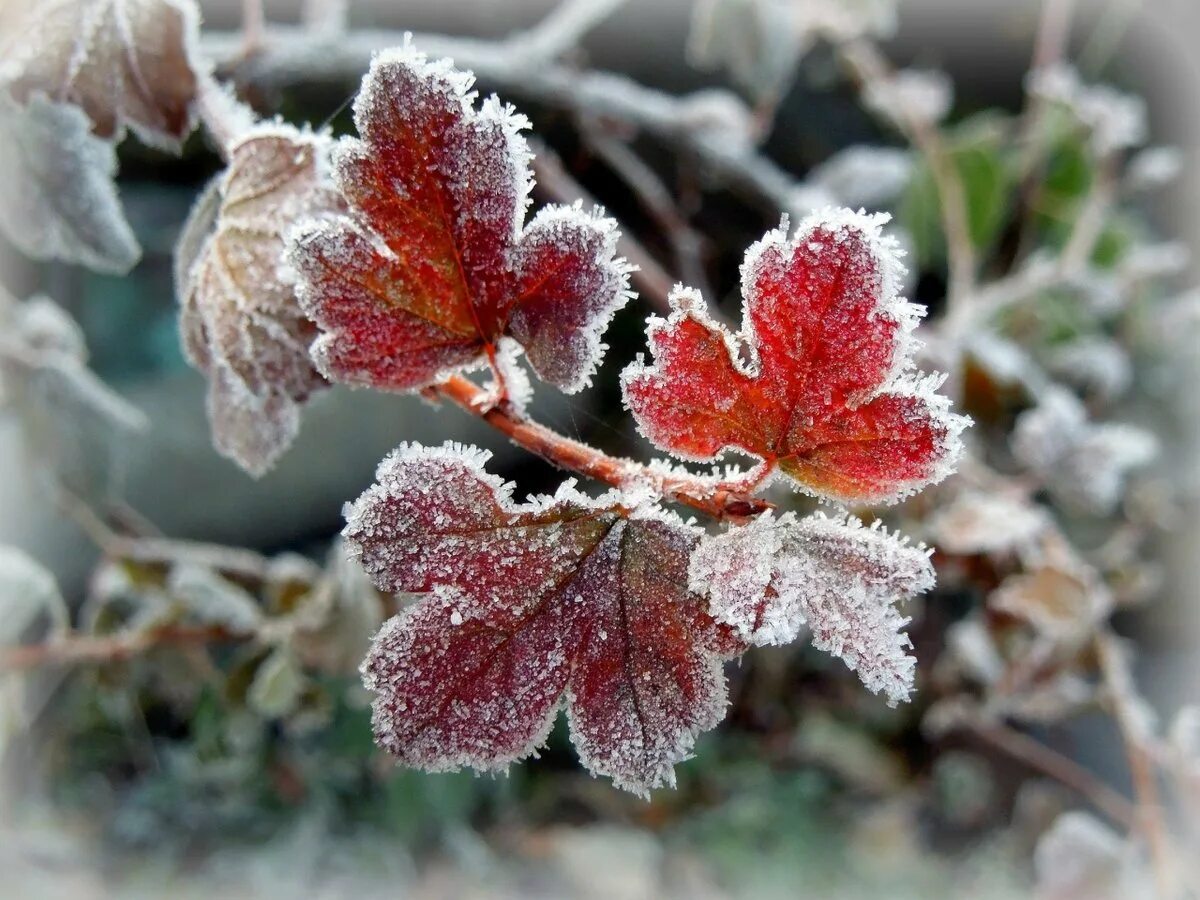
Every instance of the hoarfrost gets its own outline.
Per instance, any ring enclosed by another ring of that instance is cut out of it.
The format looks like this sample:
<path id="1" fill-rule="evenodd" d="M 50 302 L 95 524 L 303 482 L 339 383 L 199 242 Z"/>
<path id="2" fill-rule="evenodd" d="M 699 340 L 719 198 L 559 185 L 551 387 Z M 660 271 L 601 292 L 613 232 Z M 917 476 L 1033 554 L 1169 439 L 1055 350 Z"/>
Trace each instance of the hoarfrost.
<path id="1" fill-rule="evenodd" d="M 1091 131 L 1093 149 L 1101 157 L 1142 144 L 1147 138 L 1147 116 L 1145 102 L 1137 96 L 1123 93 L 1105 85 L 1085 85 L 1074 68 L 1065 63 L 1030 71 L 1026 82 L 1027 90 L 1033 95 L 1067 109 L 1083 125 Z"/>
<path id="2" fill-rule="evenodd" d="M 927 552 L 877 527 L 866 528 L 856 518 L 834 519 L 819 513 L 797 521 L 789 512 L 777 518 L 768 512 L 747 525 L 701 540 L 690 561 L 689 582 L 693 591 L 707 595 L 712 614 L 753 644 L 780 644 L 795 640 L 804 624 L 810 628 L 814 646 L 841 658 L 872 692 L 886 694 L 890 706 L 908 698 L 913 685 L 915 661 L 906 651 L 912 644 L 901 629 L 909 622 L 896 610 L 895 603 L 930 589 L 936 579 Z"/>

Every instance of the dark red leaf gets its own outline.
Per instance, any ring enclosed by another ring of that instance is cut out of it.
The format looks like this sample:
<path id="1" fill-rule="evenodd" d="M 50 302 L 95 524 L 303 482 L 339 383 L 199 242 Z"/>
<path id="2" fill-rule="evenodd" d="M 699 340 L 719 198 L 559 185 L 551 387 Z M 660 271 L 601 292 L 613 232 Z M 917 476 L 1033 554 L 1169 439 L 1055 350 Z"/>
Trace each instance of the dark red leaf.
<path id="1" fill-rule="evenodd" d="M 699 534 L 661 510 L 619 511 L 611 496 L 594 502 L 566 485 L 556 496 L 514 505 L 509 486 L 483 471 L 484 452 L 450 446 L 438 449 L 404 446 L 381 464 L 377 482 L 348 510 L 347 543 L 380 588 L 425 595 L 383 627 L 364 666 L 365 684 L 375 692 L 374 719 L 377 740 L 404 763 L 438 772 L 463 766 L 495 771 L 534 753 L 545 740 L 561 702 L 567 708 L 572 737 L 584 766 L 639 794 L 674 781 L 673 764 L 687 758 L 697 734 L 714 726 L 723 716 L 727 698 L 720 660 L 743 649 L 729 628 L 715 623 L 687 587 L 688 558 Z"/>

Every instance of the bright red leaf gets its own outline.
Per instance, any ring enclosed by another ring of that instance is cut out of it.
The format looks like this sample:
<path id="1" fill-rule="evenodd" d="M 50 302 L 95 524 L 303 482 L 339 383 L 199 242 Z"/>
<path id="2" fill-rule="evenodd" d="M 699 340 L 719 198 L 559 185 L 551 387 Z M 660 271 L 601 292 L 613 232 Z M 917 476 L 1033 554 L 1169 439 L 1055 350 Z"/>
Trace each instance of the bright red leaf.
<path id="1" fill-rule="evenodd" d="M 495 771 L 534 753 L 545 740 L 561 703 L 566 706 L 573 740 L 584 766 L 639 794 L 674 782 L 673 764 L 687 758 L 697 734 L 714 726 L 724 715 L 727 694 L 720 660 L 743 649 L 730 629 L 716 624 L 688 588 L 688 560 L 698 533 L 662 510 L 619 511 L 612 496 L 593 502 L 567 484 L 554 496 L 514 505 L 509 486 L 482 470 L 488 454 L 447 444 L 444 448 L 402 447 L 381 464 L 377 482 L 348 511 L 345 533 L 350 549 L 381 589 L 424 593 L 424 597 L 383 626 L 363 667 L 366 686 L 375 692 L 374 723 L 377 740 L 404 763 L 435 771 L 472 767 Z"/>
<path id="2" fill-rule="evenodd" d="M 470 74 L 455 71 L 448 61 L 430 62 L 409 47 L 376 56 L 353 108 L 360 137 L 344 140 L 336 156 L 335 180 L 355 215 L 339 223 L 311 223 L 295 233 L 291 259 L 301 275 L 301 296 L 308 314 L 324 332 L 312 349 L 318 368 L 332 380 L 400 390 L 418 389 L 454 371 L 494 358 L 502 335 L 517 339 L 538 376 L 570 393 L 586 385 L 604 350 L 600 338 L 614 311 L 627 300 L 628 265 L 615 255 L 617 235 L 613 221 L 575 207 L 546 207 L 528 223 L 524 222 L 531 184 L 528 147 L 520 131 L 529 123 L 492 96 L 477 109 Z"/>
<path id="3" fill-rule="evenodd" d="M 622 374 L 626 402 L 651 442 L 686 459 L 709 460 L 730 448 L 753 454 L 780 468 L 813 494 L 848 502 L 891 502 L 947 475 L 960 448 L 958 435 L 967 420 L 949 412 L 949 401 L 935 392 L 941 379 L 911 375 L 912 332 L 921 310 L 896 295 L 901 267 L 893 244 L 879 233 L 886 218 L 842 211 L 824 211 L 805 220 L 789 240 L 785 224 L 748 249 L 742 268 L 744 326 L 735 336 L 710 318 L 697 292 L 677 287 L 671 298 L 674 310 L 668 319 L 652 318 L 648 331 L 654 364 L 634 363 Z"/>

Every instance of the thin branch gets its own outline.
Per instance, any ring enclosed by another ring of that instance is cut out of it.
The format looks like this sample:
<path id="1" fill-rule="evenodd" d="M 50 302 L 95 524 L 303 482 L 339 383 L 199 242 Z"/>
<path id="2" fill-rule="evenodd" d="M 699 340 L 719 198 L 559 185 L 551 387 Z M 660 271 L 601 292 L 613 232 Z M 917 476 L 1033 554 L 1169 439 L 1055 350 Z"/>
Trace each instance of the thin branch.
<path id="1" fill-rule="evenodd" d="M 530 59 L 542 62 L 551 62 L 575 48 L 585 35 L 608 18 L 629 0 L 563 0 L 535 26 L 514 36 L 510 41 L 514 46 L 514 52 L 524 54 Z"/>
<path id="2" fill-rule="evenodd" d="M 959 173 L 938 129 L 924 118 L 903 108 L 893 111 L 897 122 L 928 164 L 939 196 L 939 207 L 946 239 L 949 271 L 948 299 L 951 310 L 963 303 L 974 291 L 976 272 L 975 250 L 970 233 L 966 195 Z M 864 39 L 857 39 L 839 46 L 841 53 L 864 91 L 889 81 L 894 74 L 890 64 L 874 43 Z"/>
<path id="3" fill-rule="evenodd" d="M 1138 701 L 1126 654 L 1110 631 L 1102 630 L 1096 635 L 1095 646 L 1110 703 L 1124 743 L 1137 803 L 1137 815 L 1133 824 L 1142 831 L 1149 847 L 1158 893 L 1163 898 L 1174 897 L 1170 842 L 1164 806 L 1160 794 L 1152 753 L 1146 746 L 1147 738 L 1144 717 L 1136 707 Z"/>
<path id="4" fill-rule="evenodd" d="M 634 193 L 647 213 L 653 218 L 671 245 L 680 277 L 687 284 L 697 289 L 711 301 L 716 299 L 707 280 L 702 260 L 703 239 L 684 217 L 670 191 L 650 166 L 624 142 L 602 134 L 595 128 L 585 129 L 585 136 L 589 146 Z"/>
<path id="5" fill-rule="evenodd" d="M 266 22 L 263 4 L 263 0 L 242 0 L 242 53 L 248 56 L 257 52 L 262 43 Z"/>
<path id="6" fill-rule="evenodd" d="M 569 438 L 524 417 L 508 406 L 492 403 L 489 392 L 461 376 L 453 376 L 430 390 L 433 395 L 446 398 L 507 436 L 519 446 L 557 466 L 620 488 L 648 487 L 667 500 L 677 502 L 718 519 L 747 519 L 772 508 L 772 504 L 750 494 L 771 470 L 765 466 L 754 469 L 741 481 L 728 481 L 678 471 L 662 469 L 607 455 L 599 450 Z"/>
<path id="7" fill-rule="evenodd" d="M 662 142 L 696 156 L 709 174 L 755 201 L 775 215 L 789 208 L 798 180 L 755 150 L 749 134 L 732 133 L 728 122 L 719 126 L 712 122 L 713 107 L 741 111 L 748 128 L 752 118 L 744 103 L 731 92 L 709 90 L 694 96 L 676 96 L 638 84 L 623 75 L 601 71 L 580 71 L 561 64 L 530 59 L 516 38 L 495 42 L 421 33 L 411 37 L 413 44 L 432 57 L 450 57 L 458 67 L 473 71 L 480 81 L 502 92 L 595 118 L 614 119 L 634 126 Z M 405 43 L 405 33 L 382 30 L 354 30 L 336 38 L 295 28 L 273 27 L 265 35 L 263 48 L 251 58 L 244 57 L 237 34 L 214 32 L 202 35 L 202 48 L 209 58 L 219 61 L 221 71 L 232 78 L 265 87 L 362 77 L 375 53 Z"/>
<path id="8" fill-rule="evenodd" d="M 218 83 L 211 73 L 202 73 L 198 79 L 195 107 L 200 120 L 212 138 L 222 158 L 228 160 L 232 146 L 256 122 L 256 116 L 250 108 L 237 99 L 232 90 Z"/>
<path id="9" fill-rule="evenodd" d="M 196 626 L 164 625 L 138 632 L 98 636 L 79 634 L 69 634 L 41 643 L 4 648 L 0 649 L 0 672 L 11 672 L 56 665 L 117 662 L 137 656 L 153 648 L 166 645 L 175 646 L 236 642 L 249 639 L 251 635 L 231 631 L 221 626 Z"/>
<path id="10" fill-rule="evenodd" d="M 1021 732 L 1002 724 L 988 724 L 972 722 L 964 725 L 972 733 L 1015 759 L 1076 791 L 1085 798 L 1098 810 L 1123 827 L 1130 828 L 1136 821 L 1136 812 L 1130 801 L 1072 759 Z"/>

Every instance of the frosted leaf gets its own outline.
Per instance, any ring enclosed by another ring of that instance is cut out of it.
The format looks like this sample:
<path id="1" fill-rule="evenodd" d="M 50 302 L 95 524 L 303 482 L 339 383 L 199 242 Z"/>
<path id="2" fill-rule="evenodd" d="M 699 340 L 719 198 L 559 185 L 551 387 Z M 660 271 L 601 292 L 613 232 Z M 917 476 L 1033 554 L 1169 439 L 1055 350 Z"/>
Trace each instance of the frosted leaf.
<path id="1" fill-rule="evenodd" d="M 670 296 L 672 311 L 667 319 L 652 317 L 647 328 L 653 363 L 637 360 L 622 373 L 624 399 L 648 440 L 684 459 L 712 460 L 731 448 L 755 455 L 790 476 L 800 488 L 817 496 L 849 502 L 889 503 L 943 479 L 953 468 L 961 448 L 959 433 L 970 421 L 950 412 L 948 399 L 936 393 L 942 378 L 912 373 L 913 329 L 922 310 L 897 295 L 903 270 L 892 242 L 880 233 L 888 217 L 826 209 L 804 220 L 791 238 L 785 223 L 748 249 L 742 268 L 743 327 L 735 336 L 709 316 L 703 299 L 693 290 L 677 287 Z"/>
<path id="2" fill-rule="evenodd" d="M 387 618 L 380 593 L 360 566 L 350 558 L 343 542 L 338 539 L 330 549 L 322 578 L 305 599 L 305 606 L 293 615 L 297 630 L 290 640 L 320 671 L 354 672 L 370 649 L 373 636 Z"/>
<path id="3" fill-rule="evenodd" d="M 1167 186 L 1178 179 L 1184 169 L 1184 155 L 1179 148 L 1172 146 L 1153 146 L 1140 151 L 1131 158 L 1126 171 L 1126 184 L 1130 190 L 1145 191 Z"/>
<path id="4" fill-rule="evenodd" d="M 937 125 L 950 113 L 953 101 L 953 83 L 945 73 L 937 70 L 903 69 L 890 74 L 886 78 L 868 83 L 864 96 L 864 103 L 878 114 L 894 122 L 903 130 L 907 128 L 907 123 L 913 120 L 929 125 Z"/>
<path id="5" fill-rule="evenodd" d="M 0 170 L 5 173 L 4 191 L 0 192 L 0 229 L 24 255 L 40 260 L 57 259 L 90 267 L 98 271 L 122 274 L 137 262 L 142 251 L 122 210 L 112 178 L 117 168 L 113 143 L 91 134 L 86 116 L 74 106 L 51 102 L 41 95 L 34 95 L 23 108 L 0 91 Z"/>
<path id="6" fill-rule="evenodd" d="M 749 524 L 701 540 L 690 560 L 689 581 L 692 590 L 707 596 L 713 617 L 733 627 L 752 644 L 783 644 L 795 639 L 807 623 L 814 646 L 841 658 L 872 692 L 887 694 L 890 706 L 907 699 L 912 689 L 915 660 L 905 652 L 912 644 L 901 630 L 908 621 L 895 610 L 896 603 L 932 588 L 936 576 L 926 552 L 877 527 L 866 528 L 856 519 L 831 519 L 819 513 L 797 521 L 789 512 L 775 519 L 769 511 Z"/>
<path id="7" fill-rule="evenodd" d="M 1072 811 L 1062 814 L 1040 838 L 1035 849 L 1036 894 L 1039 900 L 1122 900 L 1126 898 L 1155 896 L 1155 889 L 1136 848 L 1110 828 L 1090 814 Z"/>
<path id="8" fill-rule="evenodd" d="M 294 654 L 286 647 L 277 647 L 257 666 L 246 696 L 248 706 L 264 718 L 277 719 L 286 717 L 297 710 L 306 682 L 303 672 Z"/>
<path id="9" fill-rule="evenodd" d="M 1122 424 L 1094 424 L 1088 420 L 1083 404 L 1070 391 L 1054 388 L 1044 392 L 1037 406 L 1018 416 L 1012 439 L 1012 450 L 1017 459 L 1043 479 L 1048 490 L 1064 504 L 1097 514 L 1109 513 L 1121 499 L 1127 472 L 1150 463 L 1158 454 L 1158 445 L 1154 435 L 1138 427 Z"/>
<path id="10" fill-rule="evenodd" d="M 612 509 L 613 496 L 592 502 L 566 483 L 555 496 L 514 504 L 510 486 L 482 470 L 488 454 L 449 444 L 438 449 L 404 445 L 380 465 L 377 482 L 347 510 L 346 544 L 382 590 L 421 593 L 422 598 L 383 626 L 363 667 L 364 684 L 375 693 L 374 722 L 377 741 L 404 763 L 437 772 L 466 766 L 493 771 L 533 754 L 544 741 L 561 704 L 566 704 L 573 742 L 585 767 L 638 794 L 674 782 L 673 764 L 687 758 L 697 734 L 718 724 L 727 703 L 720 659 L 741 651 L 741 645 L 705 613 L 701 601 L 687 591 L 687 558 L 696 540 L 695 531 L 664 512 L 648 509 L 626 516 Z"/>
<path id="11" fill-rule="evenodd" d="M 1026 86 L 1030 94 L 1067 109 L 1083 125 L 1091 131 L 1092 145 L 1098 155 L 1103 156 L 1139 145 L 1145 141 L 1147 134 L 1147 117 L 1145 103 L 1140 97 L 1123 93 L 1104 85 L 1085 85 L 1074 68 L 1066 64 L 1056 65 L 1031 71 L 1027 77 Z"/>
<path id="12" fill-rule="evenodd" d="M 299 404 L 326 384 L 308 356 L 316 331 L 297 301 L 292 277 L 284 264 L 284 233 L 296 220 L 333 214 L 341 208 L 340 198 L 328 180 L 328 138 L 276 123 L 256 127 L 230 148 L 228 168 L 212 188 L 201 197 L 181 235 L 176 254 L 176 289 L 181 305 L 179 328 L 188 360 L 209 377 L 208 410 L 216 448 L 256 477 L 267 472 L 294 439 L 299 427 Z"/>
<path id="13" fill-rule="evenodd" d="M 1129 388 L 1133 379 L 1133 367 L 1128 352 L 1116 341 L 1103 337 L 1084 337 L 1054 349 L 1049 353 L 1048 368 L 1051 373 L 1072 386 L 1105 401 L 1110 401 L 1121 397 Z"/>
<path id="14" fill-rule="evenodd" d="M 70 621 L 68 609 L 54 577 L 46 568 L 23 551 L 11 546 L 0 545 L 0 610 L 4 610 L 0 622 L 0 644 L 16 644 L 30 638 L 42 640 L 65 633 L 69 628 Z"/>
<path id="15" fill-rule="evenodd" d="M 77 496 L 103 503 L 115 495 L 120 478 L 124 445 L 148 426 L 142 413 L 109 388 L 85 366 L 86 352 L 79 328 L 65 311 L 46 298 L 36 297 L 0 310 L 0 370 L 5 398 L 15 412 L 33 462 Z"/>
<path id="16" fill-rule="evenodd" d="M 43 0 L 28 5 L 24 14 L 6 18 L 0 45 L 0 83 L 23 104 L 40 93 L 58 102 L 81 108 L 91 122 L 96 136 L 119 139 L 128 124 L 147 143 L 176 149 L 193 127 L 192 104 L 198 84 L 193 62 L 200 18 L 193 0 Z"/>
<path id="17" fill-rule="evenodd" d="M 930 534 L 940 550 L 957 555 L 984 554 L 1009 554 L 1030 546 L 1050 523 L 1045 511 L 1020 495 L 970 490 L 963 490 L 948 504 L 934 513 L 929 524 Z"/>
<path id="18" fill-rule="evenodd" d="M 256 599 L 243 588 L 208 568 L 190 563 L 183 563 L 173 567 L 168 578 L 167 589 L 171 596 L 181 605 L 188 616 L 202 623 L 222 626 L 239 633 L 254 633 L 263 619 L 262 612 Z"/>
<path id="19" fill-rule="evenodd" d="M 546 207 L 525 223 L 531 183 L 530 154 L 522 132 L 528 121 L 493 96 L 477 108 L 470 74 L 454 70 L 449 61 L 431 62 L 407 46 L 376 56 L 354 106 L 358 138 L 343 139 L 335 156 L 335 180 L 352 213 L 341 221 L 307 222 L 292 234 L 290 258 L 298 272 L 301 304 L 323 332 L 311 348 L 316 367 L 332 380 L 393 390 L 418 390 L 456 371 L 492 361 L 502 335 L 518 340 L 538 377 L 570 393 L 586 387 L 605 349 L 600 339 L 614 312 L 628 300 L 628 265 L 616 255 L 617 232 L 613 221 L 576 205 Z"/>
<path id="20" fill-rule="evenodd" d="M 1072 566 L 1064 562 L 1057 564 L 1046 563 L 1034 566 L 1030 571 L 1009 575 L 988 597 L 989 608 L 1013 615 L 1031 624 L 1048 637 L 1067 642 L 1084 638 L 1097 623 L 1107 618 L 1113 607 L 1112 595 L 1090 568 L 1081 563 Z"/>
<path id="21" fill-rule="evenodd" d="M 911 152 L 899 148 L 864 145 L 854 145 L 839 151 L 811 172 L 808 179 L 810 183 L 827 191 L 836 198 L 836 203 L 851 208 L 878 208 L 897 198 L 909 183 L 913 167 Z"/>

